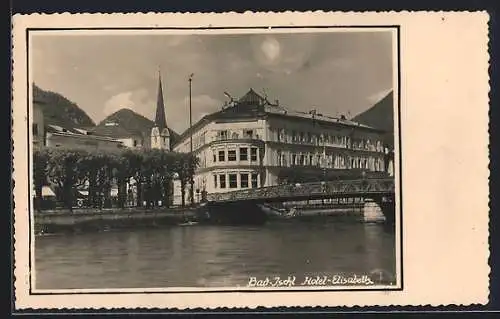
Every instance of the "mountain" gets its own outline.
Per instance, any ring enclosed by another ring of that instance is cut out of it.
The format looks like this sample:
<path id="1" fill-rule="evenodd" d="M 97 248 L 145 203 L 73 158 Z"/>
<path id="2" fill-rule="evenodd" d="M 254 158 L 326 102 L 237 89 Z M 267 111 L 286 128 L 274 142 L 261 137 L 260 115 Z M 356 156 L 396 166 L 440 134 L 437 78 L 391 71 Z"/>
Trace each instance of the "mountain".
<path id="1" fill-rule="evenodd" d="M 383 130 L 387 132 L 385 139 L 386 144 L 392 147 L 394 144 L 394 98 L 392 91 L 389 93 L 372 107 L 364 112 L 359 114 L 352 119 L 353 121 L 376 128 Z"/>
<path id="2" fill-rule="evenodd" d="M 64 127 L 93 127 L 96 125 L 91 118 L 81 109 L 77 105 L 77 104 L 69 100 L 61 94 L 44 90 L 33 84 L 33 102 L 39 104 L 43 112 L 46 124 L 58 125 Z"/>
<path id="3" fill-rule="evenodd" d="M 116 123 L 121 130 L 134 134 L 140 135 L 145 137 L 146 141 L 150 135 L 151 129 L 154 125 L 154 122 L 143 116 L 129 109 L 123 108 L 108 116 L 98 124 L 96 128 L 96 132 L 102 131 L 106 127 L 106 123 Z M 179 134 L 169 128 L 171 145 L 174 145 L 179 139 Z"/>

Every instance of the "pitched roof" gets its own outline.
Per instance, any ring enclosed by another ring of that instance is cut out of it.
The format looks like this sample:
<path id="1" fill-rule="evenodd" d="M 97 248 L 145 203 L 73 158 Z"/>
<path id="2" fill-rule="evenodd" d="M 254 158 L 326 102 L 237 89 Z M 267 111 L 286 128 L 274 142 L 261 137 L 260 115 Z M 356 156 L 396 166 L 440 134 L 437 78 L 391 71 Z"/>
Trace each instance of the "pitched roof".
<path id="1" fill-rule="evenodd" d="M 253 88 L 249 88 L 251 89 L 242 97 L 238 100 L 238 103 L 251 104 L 261 104 L 265 102 L 265 99 L 254 91 Z"/>
<path id="2" fill-rule="evenodd" d="M 102 140 L 117 141 L 113 136 L 108 136 L 101 134 L 95 134 L 95 132 L 88 130 L 78 128 L 68 127 L 62 127 L 58 125 L 49 124 L 45 126 L 46 133 L 54 133 L 60 135 L 72 136 L 81 137 L 87 137 Z"/>
<path id="3" fill-rule="evenodd" d="M 339 118 L 328 116 L 315 112 L 304 112 L 291 110 L 281 105 L 271 103 L 251 89 L 246 94 L 232 105 L 224 107 L 222 110 L 206 115 L 196 123 L 181 134 L 177 144 L 190 134 L 191 131 L 204 124 L 212 121 L 228 119 L 239 119 L 261 117 L 269 115 L 291 117 L 307 119 L 313 119 L 319 122 L 330 123 L 335 123 L 339 125 L 353 127 L 358 127 L 377 131 L 381 130 L 349 120 L 344 117 Z"/>
<path id="4" fill-rule="evenodd" d="M 92 131 L 94 134 L 116 138 L 142 137 L 143 134 L 141 132 L 127 129 L 117 123 L 109 123 L 109 125 L 100 125 L 94 128 Z"/>

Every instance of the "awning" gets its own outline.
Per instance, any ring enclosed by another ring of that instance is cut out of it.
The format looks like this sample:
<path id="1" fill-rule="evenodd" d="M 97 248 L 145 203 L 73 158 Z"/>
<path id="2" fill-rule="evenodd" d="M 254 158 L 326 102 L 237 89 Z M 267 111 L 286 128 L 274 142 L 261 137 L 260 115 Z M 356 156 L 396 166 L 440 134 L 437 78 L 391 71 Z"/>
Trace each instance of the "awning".
<path id="1" fill-rule="evenodd" d="M 55 194 L 49 186 L 43 186 L 42 189 L 42 197 L 53 197 L 57 196 Z"/>
<path id="2" fill-rule="evenodd" d="M 86 190 L 79 190 L 78 192 L 79 194 L 84 196 L 88 196 L 89 192 Z"/>

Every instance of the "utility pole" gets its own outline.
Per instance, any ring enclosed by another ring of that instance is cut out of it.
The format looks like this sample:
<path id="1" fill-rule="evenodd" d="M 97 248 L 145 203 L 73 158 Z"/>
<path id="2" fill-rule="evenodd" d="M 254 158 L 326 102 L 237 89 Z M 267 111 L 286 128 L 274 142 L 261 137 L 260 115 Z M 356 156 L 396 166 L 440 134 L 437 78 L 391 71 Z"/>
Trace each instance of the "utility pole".
<path id="1" fill-rule="evenodd" d="M 194 73 L 192 73 L 189 77 L 189 118 L 190 140 L 190 149 L 191 161 L 193 160 L 193 142 L 192 121 L 192 79 L 194 75 Z M 191 204 L 194 204 L 194 179 L 192 175 L 190 177 L 190 192 Z M 191 166 L 192 167 L 194 162 L 190 162 Z"/>

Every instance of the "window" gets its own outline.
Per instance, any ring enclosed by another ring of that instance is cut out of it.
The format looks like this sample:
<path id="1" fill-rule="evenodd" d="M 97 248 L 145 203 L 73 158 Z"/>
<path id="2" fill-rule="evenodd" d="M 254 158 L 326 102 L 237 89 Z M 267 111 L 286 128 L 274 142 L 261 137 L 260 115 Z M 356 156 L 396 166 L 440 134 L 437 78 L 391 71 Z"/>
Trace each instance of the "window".
<path id="1" fill-rule="evenodd" d="M 217 162 L 217 155 L 215 151 L 213 153 L 213 162 Z"/>
<path id="2" fill-rule="evenodd" d="M 257 161 L 257 148 L 251 148 L 251 161 Z"/>
<path id="3" fill-rule="evenodd" d="M 278 166 L 282 166 L 282 155 L 281 151 L 277 151 L 277 162 L 276 162 Z"/>
<path id="4" fill-rule="evenodd" d="M 253 138 L 253 130 L 245 130 L 244 132 L 244 136 L 245 138 L 249 138 L 249 139 Z"/>
<path id="5" fill-rule="evenodd" d="M 133 142 L 133 146 L 136 147 L 137 145 L 137 140 L 134 140 Z"/>
<path id="6" fill-rule="evenodd" d="M 220 140 L 224 140 L 228 139 L 228 131 L 226 130 L 222 130 L 224 131 L 219 131 L 219 138 Z"/>
<path id="7" fill-rule="evenodd" d="M 218 176 L 216 175 L 212 176 L 214 177 L 214 188 L 217 188 L 217 184 L 219 184 L 217 182 Z"/>
<path id="8" fill-rule="evenodd" d="M 295 131 L 292 131 L 292 141 L 295 142 L 297 141 L 297 136 Z"/>
<path id="9" fill-rule="evenodd" d="M 225 151 L 223 150 L 219 150 L 218 154 L 219 160 L 219 162 L 224 162 L 225 160 Z"/>
<path id="10" fill-rule="evenodd" d="M 319 154 L 317 154 L 316 165 L 319 166 L 321 165 L 321 155 Z"/>
<path id="11" fill-rule="evenodd" d="M 237 132 L 233 132 L 232 135 L 232 139 L 238 139 L 239 137 L 238 133 Z"/>
<path id="12" fill-rule="evenodd" d="M 309 155 L 309 163 L 307 164 L 312 165 L 313 165 L 313 155 Z"/>
<path id="13" fill-rule="evenodd" d="M 240 161 L 247 161 L 248 159 L 248 148 L 244 147 L 246 148 L 241 148 L 239 149 L 240 153 Z"/>
<path id="14" fill-rule="evenodd" d="M 220 176 L 219 174 L 220 180 L 220 188 L 226 188 L 226 176 L 225 174 L 221 174 Z"/>
<path id="15" fill-rule="evenodd" d="M 228 161 L 236 161 L 236 150 L 229 150 L 228 153 Z"/>
<path id="16" fill-rule="evenodd" d="M 300 140 L 298 141 L 302 142 L 305 142 L 306 140 L 305 141 L 305 136 L 304 132 L 300 132 L 299 137 L 300 135 Z"/>
<path id="17" fill-rule="evenodd" d="M 32 126 L 32 132 L 33 136 L 38 136 L 38 123 L 33 123 Z"/>
<path id="18" fill-rule="evenodd" d="M 237 188 L 237 174 L 229 174 L 229 188 Z"/>
<path id="19" fill-rule="evenodd" d="M 240 180 L 241 188 L 248 188 L 249 184 L 248 174 L 244 173 L 246 174 L 240 174 Z"/>
<path id="20" fill-rule="evenodd" d="M 254 173 L 252 173 L 251 176 L 251 183 L 252 188 L 257 188 L 258 186 L 258 174 Z"/>
<path id="21" fill-rule="evenodd" d="M 305 165 L 306 164 L 305 161 L 305 155 L 301 154 L 300 157 L 300 163 L 301 165 Z"/>
<path id="22" fill-rule="evenodd" d="M 296 155 L 294 154 L 292 154 L 291 165 L 296 165 Z"/>

